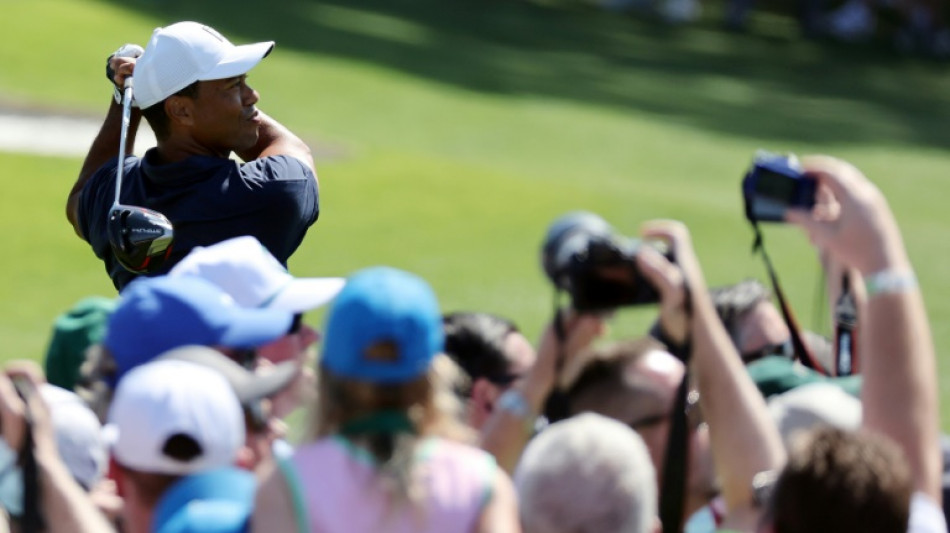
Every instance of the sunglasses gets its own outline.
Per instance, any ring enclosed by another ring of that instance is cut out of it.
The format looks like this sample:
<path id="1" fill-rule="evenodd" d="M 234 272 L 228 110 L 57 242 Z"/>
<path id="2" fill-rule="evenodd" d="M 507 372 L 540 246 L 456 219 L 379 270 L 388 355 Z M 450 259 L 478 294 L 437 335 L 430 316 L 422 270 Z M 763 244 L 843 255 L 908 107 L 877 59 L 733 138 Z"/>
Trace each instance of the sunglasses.
<path id="1" fill-rule="evenodd" d="M 744 363 L 749 363 L 769 356 L 778 355 L 791 358 L 794 354 L 794 348 L 790 339 L 783 342 L 766 345 L 762 348 L 750 352 L 742 353 L 741 357 Z"/>
<path id="2" fill-rule="evenodd" d="M 287 334 L 292 335 L 299 333 L 301 331 L 303 324 L 303 314 L 299 313 L 293 315 L 293 319 Z"/>

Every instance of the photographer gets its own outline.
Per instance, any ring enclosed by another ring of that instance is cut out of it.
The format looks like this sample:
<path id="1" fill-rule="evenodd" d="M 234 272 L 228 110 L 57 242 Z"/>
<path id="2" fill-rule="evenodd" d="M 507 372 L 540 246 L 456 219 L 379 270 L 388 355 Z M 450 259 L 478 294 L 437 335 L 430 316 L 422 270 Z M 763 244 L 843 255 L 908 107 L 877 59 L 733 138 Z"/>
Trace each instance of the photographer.
<path id="1" fill-rule="evenodd" d="M 784 461 L 784 453 L 778 433 L 770 419 L 763 399 L 743 369 L 742 362 L 717 316 L 709 296 L 685 226 L 673 221 L 655 221 L 644 225 L 643 238 L 665 241 L 676 259 L 675 265 L 651 246 L 639 246 L 634 254 L 614 254 L 607 272 L 613 276 L 610 280 L 598 279 L 576 280 L 570 287 L 586 286 L 597 289 L 593 294 L 624 294 L 641 303 L 644 288 L 629 287 L 627 292 L 606 290 L 611 281 L 630 284 L 631 278 L 621 279 L 615 275 L 623 268 L 638 280 L 645 280 L 656 293 L 660 303 L 660 321 L 664 339 L 686 358 L 692 355 L 692 366 L 700 393 L 706 400 L 703 405 L 712 443 L 713 460 L 721 481 L 724 500 L 730 512 L 722 525 L 748 531 L 754 528 L 760 513 L 753 491 L 753 479 L 757 474 L 778 469 Z M 544 401 L 540 395 L 585 364 L 585 349 L 605 328 L 599 314 L 568 312 L 563 323 L 563 342 L 559 342 L 555 323 L 548 327 L 539 348 L 538 363 L 524 383 L 509 394 L 521 396 L 520 401 L 500 402 L 521 407 L 501 408 L 483 433 L 483 445 L 498 455 L 501 465 L 516 462 L 522 448 L 518 444 L 529 438 L 525 423 Z M 584 216 L 595 236 L 606 237 L 604 223 Z M 605 300 L 578 298 L 572 293 L 575 307 L 587 307 Z M 597 237 L 578 247 L 581 259 L 594 256 L 590 244 Z M 653 457 L 658 472 L 662 471 L 664 457 Z M 567 236 L 578 244 L 584 239 Z M 556 371 L 559 367 L 565 370 L 560 376 Z M 621 242 L 614 250 L 625 249 Z"/>
<path id="2" fill-rule="evenodd" d="M 49 409 L 38 392 L 38 387 L 45 381 L 38 366 L 32 362 L 20 361 L 8 364 L 0 376 L 0 425 L 3 440 L 19 454 L 24 465 L 24 483 L 36 483 L 36 489 L 39 499 L 31 504 L 34 508 L 25 507 L 23 519 L 11 523 L 12 531 L 45 531 L 49 533 L 98 533 L 114 531 L 106 519 L 96 508 L 92 501 L 67 468 L 58 452 Z M 29 464 L 35 464 L 35 472 L 30 472 Z M 35 475 L 34 481 L 28 479 Z"/>
<path id="3" fill-rule="evenodd" d="M 792 452 L 789 465 L 779 478 L 769 517 L 770 526 L 779 531 L 840 531 L 906 531 L 919 531 L 947 531 L 939 505 L 941 498 L 941 457 L 938 442 L 938 409 L 935 353 L 922 297 L 893 213 L 881 192 L 854 166 L 828 156 L 805 158 L 803 166 L 807 177 L 816 181 L 820 192 L 814 208 L 789 210 L 785 219 L 805 230 L 813 243 L 832 259 L 857 272 L 866 289 L 867 301 L 863 308 L 859 342 L 863 349 L 862 427 L 867 433 L 811 436 L 822 441 L 826 454 L 817 454 L 815 446 L 801 446 Z M 834 457 L 854 456 L 856 450 L 864 450 L 865 460 L 840 465 L 837 475 L 821 467 Z M 896 443 L 898 460 L 878 467 L 872 458 L 894 456 L 882 436 Z M 840 480 L 869 480 L 859 493 Z M 905 459 L 909 486 L 891 480 L 899 477 Z M 915 491 L 910 502 L 906 501 L 908 489 Z M 875 468 L 888 475 L 876 476 Z"/>
<path id="4" fill-rule="evenodd" d="M 509 474 L 513 473 L 521 454 L 529 439 L 533 436 L 537 418 L 542 411 L 546 400 L 559 382 L 559 369 L 574 366 L 581 353 L 599 336 L 605 331 L 606 326 L 601 316 L 568 312 L 562 322 L 567 341 L 563 343 L 558 340 L 553 321 L 546 328 L 541 338 L 535 363 L 525 374 L 523 379 L 506 390 L 496 402 L 494 411 L 483 427 L 480 439 L 482 448 L 494 455 L 499 465 Z"/>
<path id="5" fill-rule="evenodd" d="M 692 371 L 702 398 L 703 415 L 708 423 L 714 462 L 728 512 L 721 527 L 742 530 L 754 530 L 761 512 L 752 482 L 758 474 L 775 470 L 783 464 L 785 456 L 778 432 L 770 418 L 764 401 L 745 371 L 741 360 L 717 315 L 711 300 L 686 227 L 675 221 L 655 221 L 645 224 L 641 234 L 647 238 L 660 238 L 671 244 L 677 264 L 671 263 L 659 253 L 646 247 L 638 257 L 638 265 L 646 278 L 657 288 L 661 298 L 660 319 L 661 328 L 672 341 L 691 344 Z"/>

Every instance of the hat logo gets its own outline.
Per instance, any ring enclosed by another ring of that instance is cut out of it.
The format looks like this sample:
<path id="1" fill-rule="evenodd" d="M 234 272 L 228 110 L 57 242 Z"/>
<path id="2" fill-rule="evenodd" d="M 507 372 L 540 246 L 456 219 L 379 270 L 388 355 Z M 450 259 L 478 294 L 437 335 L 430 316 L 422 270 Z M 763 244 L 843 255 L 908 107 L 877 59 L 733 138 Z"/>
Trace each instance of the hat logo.
<path id="1" fill-rule="evenodd" d="M 364 351 L 365 358 L 373 361 L 384 362 L 396 362 L 399 358 L 399 350 L 397 344 L 390 340 L 386 340 L 377 342 L 367 347 Z"/>
<path id="2" fill-rule="evenodd" d="M 207 26 L 202 26 L 202 29 L 211 35 L 216 39 L 221 42 L 225 42 L 225 38 L 219 33 L 215 30 L 214 29 Z"/>

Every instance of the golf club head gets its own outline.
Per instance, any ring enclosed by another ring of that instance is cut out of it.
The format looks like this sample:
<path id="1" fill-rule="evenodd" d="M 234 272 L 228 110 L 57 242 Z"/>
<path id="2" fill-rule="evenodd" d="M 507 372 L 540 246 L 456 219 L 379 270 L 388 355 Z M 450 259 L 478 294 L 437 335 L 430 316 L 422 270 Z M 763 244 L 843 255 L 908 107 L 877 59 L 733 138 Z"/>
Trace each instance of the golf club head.
<path id="1" fill-rule="evenodd" d="M 121 265 L 131 272 L 141 274 L 153 273 L 161 269 L 171 252 L 174 233 L 172 223 L 159 212 L 137 206 L 115 205 L 110 212 L 107 229 L 114 255 Z"/>

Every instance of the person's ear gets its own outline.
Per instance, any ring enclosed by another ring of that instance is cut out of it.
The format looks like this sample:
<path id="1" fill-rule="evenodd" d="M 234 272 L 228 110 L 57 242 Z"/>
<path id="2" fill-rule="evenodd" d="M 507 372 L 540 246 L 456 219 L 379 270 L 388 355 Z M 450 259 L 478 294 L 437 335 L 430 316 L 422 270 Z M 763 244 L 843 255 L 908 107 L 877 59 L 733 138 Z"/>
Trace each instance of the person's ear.
<path id="1" fill-rule="evenodd" d="M 662 524 L 659 518 L 660 517 L 654 517 L 654 521 L 652 529 L 653 533 L 662 533 Z"/>
<path id="2" fill-rule="evenodd" d="M 234 466 L 249 471 L 253 472 L 256 465 L 256 459 L 255 461 L 256 453 L 246 444 L 239 449 L 234 462 Z"/>
<path id="3" fill-rule="evenodd" d="M 172 122 L 185 126 L 194 126 L 194 100 L 191 98 L 173 95 L 165 100 L 164 106 L 167 115 Z"/>
<path id="4" fill-rule="evenodd" d="M 471 389 L 471 400 L 475 406 L 487 412 L 492 412 L 497 399 L 496 388 L 491 382 L 484 378 L 478 378 L 473 383 Z"/>

